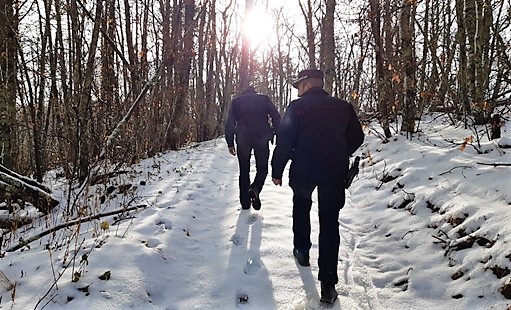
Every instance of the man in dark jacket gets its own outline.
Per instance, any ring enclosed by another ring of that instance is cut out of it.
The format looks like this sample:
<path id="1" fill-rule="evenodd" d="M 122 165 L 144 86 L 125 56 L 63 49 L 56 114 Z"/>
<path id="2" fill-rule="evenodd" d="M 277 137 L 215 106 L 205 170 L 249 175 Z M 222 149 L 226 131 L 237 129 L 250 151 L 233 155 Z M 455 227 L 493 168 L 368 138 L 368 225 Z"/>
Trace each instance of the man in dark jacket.
<path id="1" fill-rule="evenodd" d="M 248 87 L 241 96 L 234 99 L 231 104 L 228 117 L 225 128 L 225 136 L 230 153 L 234 156 L 238 155 L 239 169 L 239 178 L 240 202 L 243 210 L 249 209 L 251 204 L 255 210 L 261 209 L 261 202 L 259 196 L 268 172 L 269 148 L 268 142 L 273 139 L 274 131 L 278 128 L 281 117 L 270 98 L 266 95 L 258 94 L 253 87 Z M 250 162 L 252 150 L 254 150 L 257 171 L 254 181 L 250 185 Z M 234 137 L 236 136 L 237 152 L 234 144 Z"/>
<path id="2" fill-rule="evenodd" d="M 360 123 L 352 105 L 343 100 L 332 97 L 323 90 L 323 72 L 319 70 L 304 70 L 299 73 L 298 78 L 292 85 L 298 89 L 299 99 L 292 101 L 287 109 L 277 132 L 277 143 L 272 160 L 272 180 L 275 185 L 282 185 L 282 175 L 288 161 L 292 160 L 289 178 L 293 193 L 293 221 L 294 247 L 293 254 L 301 266 L 310 266 L 309 259 L 311 225 L 310 224 L 311 196 L 316 186 L 318 191 L 319 217 L 319 279 L 321 283 L 321 302 L 332 303 L 338 298 L 335 285 L 338 281 L 337 268 L 340 239 L 338 223 L 339 213 L 345 202 L 344 184 L 349 164 L 349 156 L 361 146 L 364 136 Z"/>

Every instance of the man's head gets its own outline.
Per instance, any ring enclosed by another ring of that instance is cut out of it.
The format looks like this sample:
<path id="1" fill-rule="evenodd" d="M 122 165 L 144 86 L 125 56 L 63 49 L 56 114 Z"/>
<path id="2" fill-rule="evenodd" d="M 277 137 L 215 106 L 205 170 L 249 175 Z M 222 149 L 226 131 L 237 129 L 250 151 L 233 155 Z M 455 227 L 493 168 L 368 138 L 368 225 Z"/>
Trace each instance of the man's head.
<path id="1" fill-rule="evenodd" d="M 299 72 L 296 80 L 292 84 L 292 86 L 298 89 L 298 96 L 300 96 L 308 90 L 309 88 L 317 86 L 322 87 L 324 86 L 324 74 L 321 70 L 313 69 L 307 69 Z"/>

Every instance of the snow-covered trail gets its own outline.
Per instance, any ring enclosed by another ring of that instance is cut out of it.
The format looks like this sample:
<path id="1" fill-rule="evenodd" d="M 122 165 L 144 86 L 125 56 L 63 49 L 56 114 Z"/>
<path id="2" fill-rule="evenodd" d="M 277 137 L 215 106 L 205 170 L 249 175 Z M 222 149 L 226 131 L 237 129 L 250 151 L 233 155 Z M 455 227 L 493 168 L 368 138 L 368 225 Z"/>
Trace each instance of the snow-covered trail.
<path id="1" fill-rule="evenodd" d="M 286 178 L 282 187 L 273 186 L 269 175 L 261 195 L 262 207 L 260 211 L 240 210 L 238 199 L 238 170 L 236 158 L 228 154 L 226 144 L 220 139 L 189 151 L 186 161 L 178 163 L 167 157 L 168 167 L 161 160 L 160 175 L 179 173 L 179 178 L 160 179 L 154 189 L 161 193 L 155 200 L 155 209 L 145 211 L 155 213 L 145 219 L 146 225 L 138 225 L 133 228 L 133 233 L 147 234 L 147 229 L 158 225 L 163 227 L 155 232 L 153 239 L 148 241 L 148 246 L 154 247 L 166 258 L 168 276 L 158 291 L 167 291 L 166 298 L 156 298 L 164 303 L 157 306 L 171 305 L 169 309 L 227 309 L 231 308 L 256 309 L 316 309 L 322 306 L 319 302 L 319 283 L 317 279 L 317 242 L 318 226 L 316 196 L 313 197 L 311 267 L 305 268 L 298 265 L 292 257 L 292 229 L 291 206 L 292 192 Z M 350 216 L 356 216 L 355 209 L 346 213 L 347 208 L 341 212 L 341 224 L 342 241 L 339 268 L 340 282 L 337 286 L 341 296 L 333 308 L 354 309 L 379 309 L 379 301 L 371 279 L 356 251 L 365 230 L 371 228 L 354 224 Z M 186 283 L 172 281 L 172 274 L 178 279 L 189 278 Z M 251 177 L 255 175 L 255 164 L 252 164 Z M 156 194 L 146 190 L 149 195 Z"/>
<path id="2" fill-rule="evenodd" d="M 129 180 L 133 184 L 138 184 L 136 196 L 149 207 L 113 225 L 109 231 L 95 235 L 96 230 L 84 226 L 80 239 L 85 241 L 78 251 L 78 256 L 88 252 L 88 263 L 79 282 L 73 283 L 65 276 L 54 293 L 50 294 L 43 302 L 48 304 L 45 309 L 245 309 L 320 309 L 317 258 L 318 253 L 317 242 L 318 233 L 317 196 L 313 195 L 311 268 L 298 266 L 292 255 L 292 192 L 288 185 L 286 171 L 283 187 L 274 186 L 269 175 L 261 194 L 262 206 L 261 211 L 241 210 L 238 200 L 238 165 L 236 157 L 231 156 L 223 139 L 217 139 L 189 148 L 144 160 L 134 168 L 136 177 Z M 375 289 L 363 261 L 356 252 L 368 227 L 359 225 L 350 216 L 357 216 L 356 208 L 341 210 L 342 241 L 339 268 L 340 281 L 337 287 L 341 296 L 331 309 L 381 309 Z M 19 305 L 34 305 L 33 296 L 43 296 L 52 277 L 51 266 L 46 258 L 41 260 L 41 253 L 46 257 L 44 249 L 35 248 L 26 254 L 18 253 L 24 261 L 30 260 L 35 269 L 18 281 L 16 301 Z M 67 255 L 63 249 L 55 249 L 52 260 L 55 266 L 60 266 Z M 15 278 L 19 271 L 15 263 L 4 270 L 9 278 Z M 112 274 L 108 281 L 97 280 L 106 270 Z M 255 162 L 251 172 L 253 178 L 255 172 Z"/>

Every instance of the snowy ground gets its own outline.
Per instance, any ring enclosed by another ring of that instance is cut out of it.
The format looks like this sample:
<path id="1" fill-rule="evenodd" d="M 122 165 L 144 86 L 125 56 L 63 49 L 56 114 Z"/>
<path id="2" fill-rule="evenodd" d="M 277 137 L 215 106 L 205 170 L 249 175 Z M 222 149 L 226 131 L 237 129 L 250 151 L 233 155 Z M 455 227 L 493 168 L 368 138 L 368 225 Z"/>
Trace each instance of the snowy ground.
<path id="1" fill-rule="evenodd" d="M 90 211 L 107 212 L 127 206 L 147 205 L 128 214 L 105 217 L 93 223 L 83 223 L 78 231 L 75 226 L 51 234 L 15 252 L 7 252 L 0 262 L 0 269 L 8 280 L 0 277 L 1 307 L 19 309 L 309 309 L 329 308 L 320 304 L 317 277 L 317 203 L 313 205 L 313 230 L 310 268 L 300 267 L 292 258 L 291 193 L 289 186 L 275 187 L 269 176 L 261 195 L 263 206 L 260 211 L 241 211 L 238 203 L 236 158 L 229 155 L 224 140 L 216 139 L 176 152 L 172 152 L 143 161 L 129 172 L 113 179 L 106 185 L 97 185 L 90 194 Z M 330 309 L 505 309 L 511 306 L 511 300 L 504 297 L 502 290 L 511 298 L 511 239 L 509 219 L 511 211 L 511 166 L 484 166 L 482 163 L 511 163 L 511 136 L 509 123 L 505 128 L 504 137 L 494 143 L 483 137 L 480 146 L 474 141 L 462 150 L 463 139 L 475 134 L 469 129 L 455 128 L 437 119 L 422 122 L 420 135 L 411 141 L 399 135 L 386 144 L 370 133 L 358 153 L 362 156 L 361 173 L 347 193 L 347 203 L 340 216 L 341 240 L 338 283 L 339 299 Z M 30 230 L 19 229 L 11 239 L 13 246 L 21 236 L 24 240 L 60 222 L 56 215 L 46 227 L 39 221 Z M 62 202 L 66 200 L 55 181 L 51 181 Z M 9 282 L 15 283 L 15 292 L 8 290 Z M 134 185 L 126 191 L 126 184 Z"/>

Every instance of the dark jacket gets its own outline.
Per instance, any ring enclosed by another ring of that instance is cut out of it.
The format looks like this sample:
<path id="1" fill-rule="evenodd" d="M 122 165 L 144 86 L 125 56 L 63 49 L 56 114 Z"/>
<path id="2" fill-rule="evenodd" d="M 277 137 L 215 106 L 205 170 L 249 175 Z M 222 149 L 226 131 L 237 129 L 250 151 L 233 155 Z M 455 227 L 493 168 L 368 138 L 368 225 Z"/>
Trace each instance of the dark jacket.
<path id="1" fill-rule="evenodd" d="M 259 94 L 254 91 L 249 90 L 244 92 L 242 95 L 234 99 L 231 104 L 228 117 L 225 128 L 225 136 L 228 147 L 234 147 L 234 137 L 235 133 L 237 142 L 242 141 L 249 143 L 255 143 L 263 140 L 268 141 L 273 138 L 274 131 L 279 127 L 281 117 L 270 98 L 265 95 Z M 268 118 L 268 114 L 271 118 L 273 128 L 269 126 Z"/>
<path id="2" fill-rule="evenodd" d="M 290 183 L 292 187 L 295 182 L 305 181 L 316 184 L 328 182 L 340 182 L 344 180 L 349 166 L 349 156 L 361 146 L 364 136 L 360 123 L 352 105 L 345 101 L 331 96 L 320 87 L 312 87 L 300 98 L 291 102 L 285 113 L 277 133 L 277 145 L 274 151 L 272 161 L 272 178 L 282 179 L 283 171 L 288 160 L 292 160 L 290 171 Z"/>

